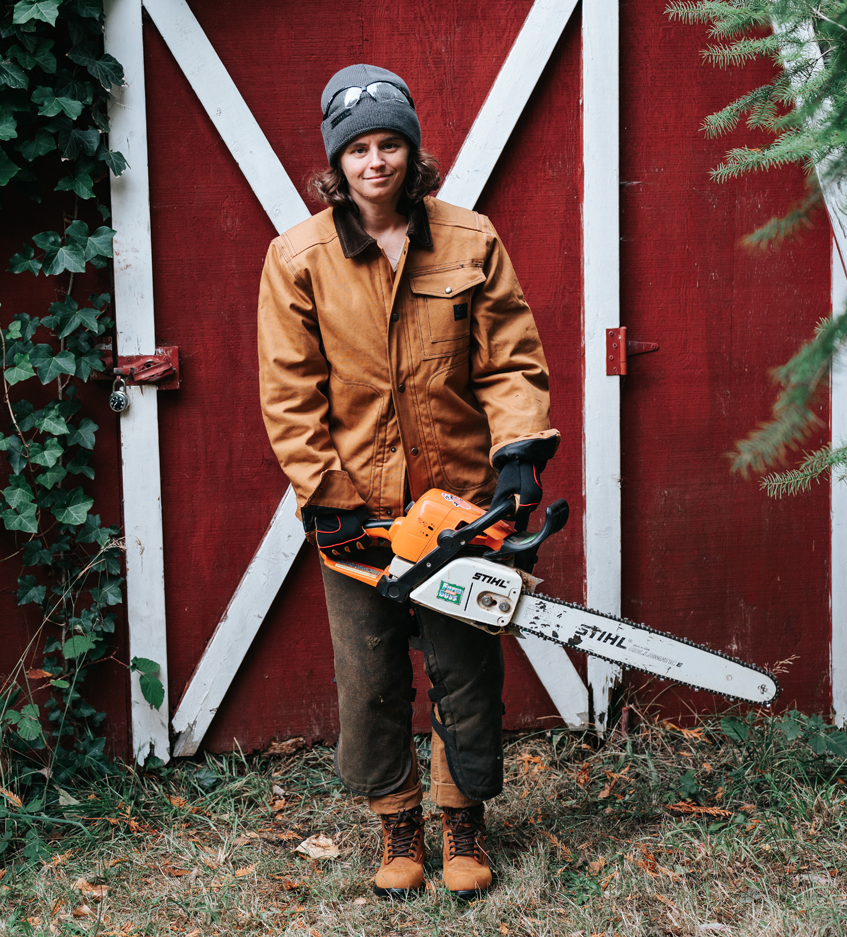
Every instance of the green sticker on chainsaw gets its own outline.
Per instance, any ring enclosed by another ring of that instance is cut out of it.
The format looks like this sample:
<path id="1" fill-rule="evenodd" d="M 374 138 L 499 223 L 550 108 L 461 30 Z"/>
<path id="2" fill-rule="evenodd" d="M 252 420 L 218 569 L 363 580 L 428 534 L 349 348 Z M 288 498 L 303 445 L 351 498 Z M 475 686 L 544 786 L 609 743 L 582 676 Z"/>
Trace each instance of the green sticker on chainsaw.
<path id="1" fill-rule="evenodd" d="M 465 587 L 441 581 L 439 589 L 437 594 L 437 598 L 454 604 L 460 604 Z"/>

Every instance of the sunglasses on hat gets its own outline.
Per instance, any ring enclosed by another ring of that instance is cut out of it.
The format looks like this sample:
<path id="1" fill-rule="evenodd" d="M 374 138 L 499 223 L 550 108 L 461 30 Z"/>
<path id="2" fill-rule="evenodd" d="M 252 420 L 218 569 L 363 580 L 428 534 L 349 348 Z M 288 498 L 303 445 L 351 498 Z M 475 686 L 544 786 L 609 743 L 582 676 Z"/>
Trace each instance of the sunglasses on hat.
<path id="1" fill-rule="evenodd" d="M 355 86 L 340 90 L 331 98 L 323 115 L 324 120 L 344 109 L 354 107 L 364 95 L 368 95 L 375 101 L 379 103 L 399 102 L 409 105 L 414 111 L 414 104 L 412 98 L 406 91 L 397 85 L 386 81 L 376 81 L 364 87 Z"/>

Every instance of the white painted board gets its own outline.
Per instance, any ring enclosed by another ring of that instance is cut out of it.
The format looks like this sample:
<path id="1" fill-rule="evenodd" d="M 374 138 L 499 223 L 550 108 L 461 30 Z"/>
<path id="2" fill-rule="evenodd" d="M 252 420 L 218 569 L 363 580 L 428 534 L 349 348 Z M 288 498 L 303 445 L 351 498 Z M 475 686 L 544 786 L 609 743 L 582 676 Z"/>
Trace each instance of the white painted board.
<path id="1" fill-rule="evenodd" d="M 160 663 L 159 676 L 166 689 L 163 705 L 157 711 L 143 699 L 137 673 L 131 679 L 132 753 L 142 764 L 151 754 L 166 762 L 169 757 L 167 658 L 162 520 L 156 387 L 129 387 L 130 408 L 120 416 L 124 522 L 126 542 L 126 586 L 130 657 L 144 657 Z M 106 0 L 105 50 L 125 66 L 125 85 L 115 92 L 109 110 L 110 123 L 109 146 L 125 155 L 129 166 L 119 178 L 111 177 L 112 223 L 117 232 L 114 241 L 114 297 L 118 355 L 152 354 L 156 349 L 155 335 L 144 75 L 141 10 L 141 0 Z"/>
<path id="2" fill-rule="evenodd" d="M 605 375 L 606 329 L 620 325 L 619 274 L 619 180 L 618 5 L 616 0 L 591 0 L 583 5 L 582 33 L 583 51 L 583 246 L 585 383 L 584 388 L 584 443 L 586 587 L 587 606 L 620 616 L 621 604 L 620 378 Z M 587 674 L 596 730 L 602 733 L 606 728 L 611 691 L 621 673 L 617 666 L 589 657 Z"/>
<path id="3" fill-rule="evenodd" d="M 831 605 L 832 627 L 831 663 L 833 706 L 836 722 L 843 726 L 847 725 L 847 480 L 832 479 L 831 486 Z M 847 349 L 842 349 L 834 364 L 831 383 L 831 439 L 834 447 L 847 445 Z M 833 313 L 838 314 L 847 309 L 847 281 L 842 256 L 847 260 L 847 253 L 841 256 L 834 242 L 832 260 L 832 299 Z"/>

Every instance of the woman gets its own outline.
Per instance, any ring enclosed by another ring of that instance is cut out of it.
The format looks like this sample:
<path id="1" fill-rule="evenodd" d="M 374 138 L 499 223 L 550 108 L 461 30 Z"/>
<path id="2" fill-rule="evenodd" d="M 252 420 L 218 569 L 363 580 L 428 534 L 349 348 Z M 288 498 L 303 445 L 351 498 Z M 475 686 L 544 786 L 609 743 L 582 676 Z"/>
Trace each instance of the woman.
<path id="1" fill-rule="evenodd" d="M 405 81 L 386 69 L 360 64 L 340 70 L 324 88 L 322 132 L 330 169 L 313 176 L 312 191 L 331 207 L 272 241 L 264 268 L 259 301 L 259 356 L 263 414 L 273 450 L 295 490 L 306 533 L 322 550 L 355 552 L 366 549 L 364 518 L 400 516 L 407 502 L 436 486 L 481 505 L 519 494 L 518 524 L 522 527 L 541 496 L 540 473 L 558 446 L 559 433 L 549 426 L 548 375 L 536 328 L 506 252 L 487 218 L 427 197 L 440 181 L 435 161 L 421 150 L 421 128 Z M 422 796 L 411 729 L 413 691 L 409 643 L 423 650 L 433 706 L 431 797 L 443 812 L 444 884 L 460 898 L 477 895 L 490 886 L 491 875 L 484 846 L 484 802 L 502 790 L 502 652 L 499 639 L 426 609 L 410 610 L 379 595 L 374 589 L 322 567 L 334 652 L 341 729 L 335 757 L 338 774 L 350 791 L 366 796 L 383 823 L 384 851 L 373 889 L 380 897 L 408 897 L 424 887 Z M 374 555 L 371 565 L 387 565 L 388 558 Z"/>

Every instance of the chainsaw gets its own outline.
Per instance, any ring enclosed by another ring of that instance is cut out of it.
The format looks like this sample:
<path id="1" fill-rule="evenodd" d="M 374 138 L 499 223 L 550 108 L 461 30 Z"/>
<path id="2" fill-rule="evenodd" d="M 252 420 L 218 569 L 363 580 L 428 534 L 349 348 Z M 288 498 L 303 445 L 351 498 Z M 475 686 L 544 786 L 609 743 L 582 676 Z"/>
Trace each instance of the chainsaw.
<path id="1" fill-rule="evenodd" d="M 547 508 L 543 528 L 536 533 L 518 532 L 503 519 L 515 510 L 511 501 L 486 511 L 446 491 L 432 488 L 409 507 L 405 516 L 392 520 L 368 519 L 364 525 L 367 535 L 377 541 L 389 541 L 394 557 L 384 570 L 347 558 L 340 549 L 321 553 L 324 564 L 331 569 L 376 588 L 384 597 L 401 603 L 409 601 L 492 633 L 527 634 L 628 668 L 737 700 L 763 705 L 773 704 L 781 690 L 774 675 L 757 666 L 682 638 L 621 618 L 535 592 L 539 580 L 530 574 L 540 544 L 565 526 L 568 516 L 568 503 L 561 498 Z"/>

